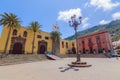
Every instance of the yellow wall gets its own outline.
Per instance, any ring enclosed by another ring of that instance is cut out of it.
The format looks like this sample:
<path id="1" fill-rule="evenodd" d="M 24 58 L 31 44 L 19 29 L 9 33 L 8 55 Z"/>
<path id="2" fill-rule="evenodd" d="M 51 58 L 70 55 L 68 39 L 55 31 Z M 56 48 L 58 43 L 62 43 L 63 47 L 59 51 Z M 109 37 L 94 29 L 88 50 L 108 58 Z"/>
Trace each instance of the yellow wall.
<path id="1" fill-rule="evenodd" d="M 69 48 L 71 51 L 72 47 L 72 44 L 73 42 L 75 47 L 76 45 L 76 40 L 65 40 L 61 39 L 60 42 L 60 53 L 62 54 L 66 54 Z M 62 46 L 62 42 L 64 42 L 64 49 Z M 66 48 L 66 43 L 68 43 L 68 48 Z"/>
<path id="2" fill-rule="evenodd" d="M 47 42 L 47 51 L 51 51 L 50 52 L 52 51 L 52 46 L 51 48 L 52 44 L 52 41 L 50 37 L 50 34 L 42 31 L 41 32 L 37 32 L 35 38 L 35 46 L 34 53 L 37 53 L 38 47 L 38 41 L 39 41 L 43 40 Z M 17 35 L 16 36 L 22 35 L 20 36 L 23 37 L 24 30 L 25 31 L 27 31 L 27 34 L 25 48 L 25 53 L 31 53 L 32 51 L 32 46 L 33 36 L 33 32 L 23 27 L 19 28 L 21 29 L 17 29 Z M 3 28 L 1 37 L 0 42 L 0 52 L 3 52 L 4 50 L 5 45 L 8 33 L 8 29 L 6 28 L 7 27 Z M 7 52 L 9 52 L 10 48 L 12 34 L 13 30 L 12 29 L 10 36 L 10 38 L 8 43 Z M 41 39 L 37 38 L 37 36 L 38 34 L 42 36 L 42 38 Z M 45 36 L 49 37 L 49 40 L 45 40 Z"/>
<path id="3" fill-rule="evenodd" d="M 40 31 L 41 32 L 36 32 L 35 40 L 35 44 L 34 53 L 37 53 L 38 49 L 38 42 L 43 40 L 47 42 L 47 51 L 52 52 L 52 42 L 51 35 L 50 34 L 46 32 Z M 33 35 L 34 33 L 26 28 L 22 27 L 18 29 L 17 30 L 17 35 L 15 37 L 19 36 L 19 35 L 24 38 L 26 37 L 23 37 L 24 30 L 25 31 L 27 31 L 27 34 L 25 46 L 25 53 L 31 53 L 32 51 L 32 47 Z M 66 40 L 61 39 L 60 42 L 60 53 L 63 54 L 67 53 L 67 51 L 68 49 L 72 49 L 72 44 L 73 42 L 76 47 L 75 43 L 76 45 L 75 41 L 76 42 L 75 40 L 70 40 L 72 41 Z M 5 45 L 8 33 L 8 28 L 6 27 L 4 28 L 3 28 L 0 40 L 0 52 L 3 52 L 4 50 Z M 9 53 L 11 42 L 11 38 L 13 35 L 12 34 L 13 30 L 12 29 L 10 36 L 10 38 L 8 44 L 7 50 Z M 43 37 L 41 38 L 37 38 L 37 35 L 41 35 Z M 47 39 L 46 41 L 45 36 L 49 37 L 48 41 Z M 64 49 L 62 46 L 62 42 L 64 42 Z M 68 43 L 68 47 L 67 49 L 66 46 L 66 42 Z"/>
<path id="4" fill-rule="evenodd" d="M 70 48 L 66 48 L 66 42 L 68 42 L 68 40 L 62 40 L 61 38 L 60 43 L 60 53 L 63 54 L 67 53 L 67 50 Z M 62 47 L 62 41 L 64 43 L 64 47 Z M 68 44 L 69 46 L 69 43 Z"/>
<path id="5" fill-rule="evenodd" d="M 4 50 L 7 37 L 8 33 L 8 28 L 6 27 L 4 28 L 3 28 L 1 36 L 0 45 L 0 52 L 3 52 Z M 8 47 L 7 48 L 7 52 L 9 52 L 10 47 L 11 39 L 9 39 Z M 11 38 L 11 33 L 10 36 Z"/>
<path id="6" fill-rule="evenodd" d="M 45 32 L 41 31 L 42 32 L 38 32 L 36 33 L 34 45 L 35 45 L 34 48 L 35 46 L 34 51 L 34 53 L 37 53 L 38 49 L 38 42 L 43 40 L 47 42 L 47 51 L 51 51 L 50 52 L 52 51 L 52 47 L 49 46 L 52 46 L 52 40 L 50 38 L 50 34 L 49 34 Z M 32 31 L 28 30 L 27 32 L 29 33 L 27 38 L 26 39 L 25 52 L 27 53 L 31 53 L 32 51 L 32 47 L 33 35 L 34 33 Z M 43 37 L 41 38 L 37 38 L 37 35 L 41 35 Z M 49 37 L 49 40 L 45 40 L 45 36 Z"/>

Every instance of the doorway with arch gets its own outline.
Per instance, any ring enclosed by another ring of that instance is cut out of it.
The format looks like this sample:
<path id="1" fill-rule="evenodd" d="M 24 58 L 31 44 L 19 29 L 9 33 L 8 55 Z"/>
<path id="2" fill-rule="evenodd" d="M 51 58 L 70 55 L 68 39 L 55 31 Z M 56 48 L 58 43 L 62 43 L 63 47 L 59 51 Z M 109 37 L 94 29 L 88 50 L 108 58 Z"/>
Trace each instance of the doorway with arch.
<path id="1" fill-rule="evenodd" d="M 11 40 L 11 44 L 9 53 L 14 54 L 23 54 L 25 50 L 25 45 L 26 39 L 20 36 L 16 37 L 12 37 Z"/>
<path id="2" fill-rule="evenodd" d="M 47 52 L 47 41 L 46 43 L 43 39 L 43 41 L 39 41 L 38 44 L 38 54 L 44 54 L 45 52 L 46 50 Z"/>

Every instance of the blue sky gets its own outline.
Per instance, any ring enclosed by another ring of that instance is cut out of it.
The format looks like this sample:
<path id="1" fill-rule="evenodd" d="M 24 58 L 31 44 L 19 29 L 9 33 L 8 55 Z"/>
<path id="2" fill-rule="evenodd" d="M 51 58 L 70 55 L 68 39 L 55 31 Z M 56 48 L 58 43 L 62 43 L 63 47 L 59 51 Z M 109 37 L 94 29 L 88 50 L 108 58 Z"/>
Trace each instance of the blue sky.
<path id="1" fill-rule="evenodd" d="M 31 21 L 38 21 L 42 26 L 41 30 L 48 32 L 51 32 L 52 30 L 52 25 L 57 23 L 58 24 L 60 28 L 60 32 L 62 33 L 61 37 L 64 38 L 66 37 L 74 34 L 74 29 L 71 27 L 69 27 L 68 22 L 71 16 L 75 14 L 76 14 L 77 18 L 80 16 L 82 16 L 83 20 L 82 19 L 82 24 L 78 27 L 78 31 L 84 30 L 88 28 L 92 27 L 99 24 L 104 24 L 108 23 L 112 20 L 120 19 L 120 1 L 118 0 L 0 0 L 0 14 L 3 14 L 4 12 L 13 13 L 17 15 L 20 19 L 22 21 L 21 24 L 22 26 L 27 27 Z M 2 26 L 0 26 L 0 33 L 1 35 L 2 27 Z"/>

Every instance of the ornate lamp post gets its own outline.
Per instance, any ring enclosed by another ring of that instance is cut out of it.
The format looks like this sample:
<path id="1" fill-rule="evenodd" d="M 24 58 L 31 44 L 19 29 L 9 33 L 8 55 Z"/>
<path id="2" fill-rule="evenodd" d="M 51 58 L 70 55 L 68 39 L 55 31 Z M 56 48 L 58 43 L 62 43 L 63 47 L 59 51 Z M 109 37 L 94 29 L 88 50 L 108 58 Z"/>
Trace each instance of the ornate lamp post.
<path id="1" fill-rule="evenodd" d="M 76 62 L 72 62 L 72 64 L 68 64 L 68 66 L 75 67 L 90 67 L 92 65 L 88 65 L 87 62 L 81 62 L 80 55 L 78 49 L 77 35 L 77 29 L 80 24 L 81 24 L 82 18 L 83 17 L 79 17 L 79 20 L 76 19 L 76 15 L 72 15 L 74 16 L 71 16 L 71 20 L 69 21 L 69 25 L 74 28 L 75 32 L 76 40 L 76 47 L 77 57 L 76 55 L 77 61 Z"/>
<path id="2" fill-rule="evenodd" d="M 69 21 L 69 25 L 74 28 L 75 32 L 76 42 L 76 48 L 77 58 L 77 62 L 81 61 L 80 60 L 80 55 L 78 49 L 77 34 L 77 29 L 80 24 L 81 24 L 82 18 L 83 17 L 79 17 L 79 20 L 77 22 L 76 15 L 72 15 L 74 16 L 71 16 L 71 20 Z"/>

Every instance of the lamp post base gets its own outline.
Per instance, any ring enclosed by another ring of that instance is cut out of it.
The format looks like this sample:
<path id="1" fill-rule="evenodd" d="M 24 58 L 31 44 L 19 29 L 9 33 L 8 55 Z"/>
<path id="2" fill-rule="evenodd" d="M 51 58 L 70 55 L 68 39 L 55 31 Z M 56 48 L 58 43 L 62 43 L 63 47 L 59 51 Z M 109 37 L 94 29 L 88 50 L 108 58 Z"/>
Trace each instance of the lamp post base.
<path id="1" fill-rule="evenodd" d="M 68 66 L 73 67 L 89 67 L 93 66 L 86 63 L 88 62 L 73 62 L 70 64 L 68 64 Z"/>

